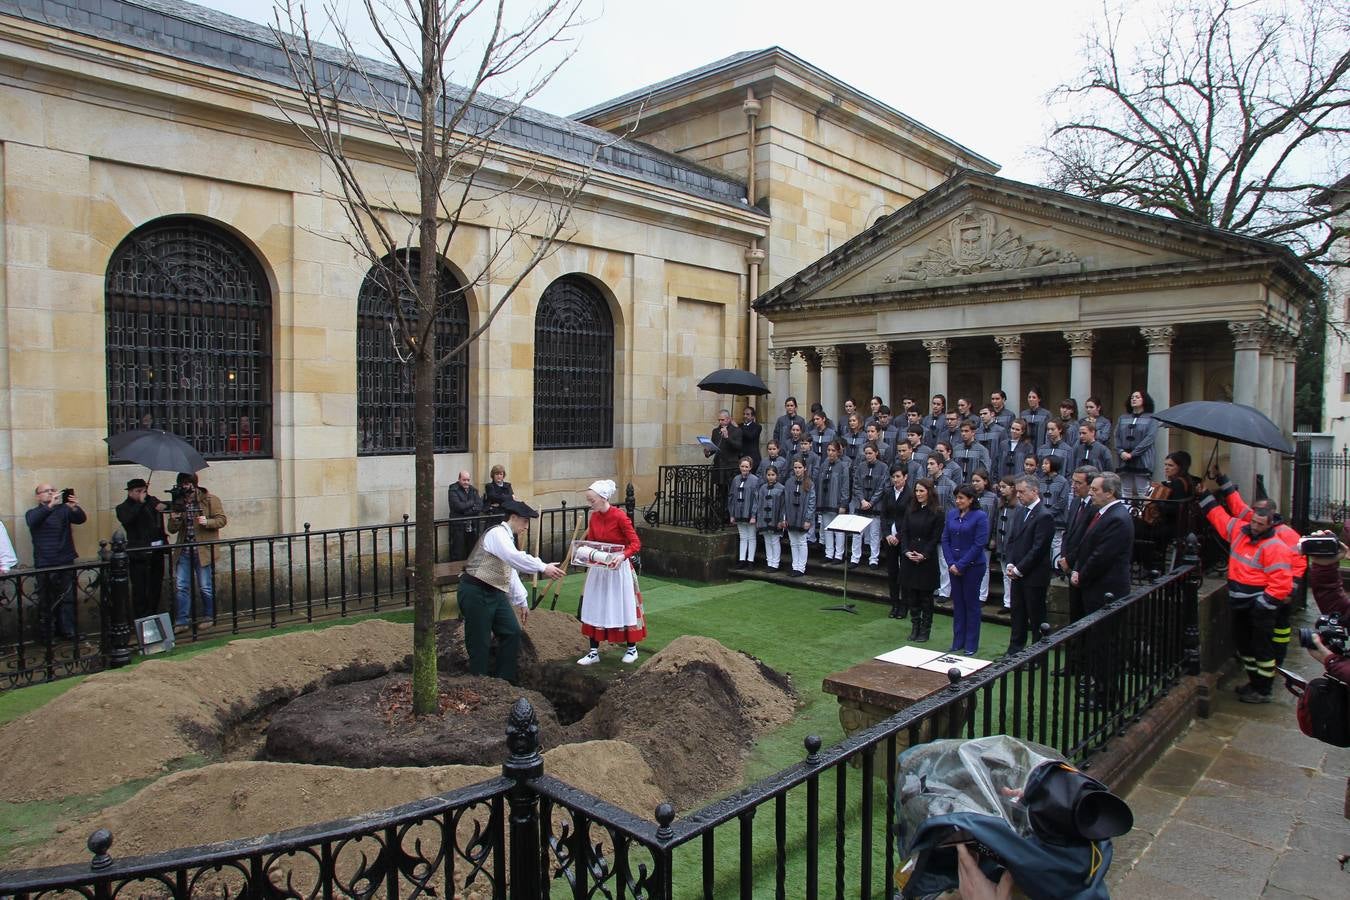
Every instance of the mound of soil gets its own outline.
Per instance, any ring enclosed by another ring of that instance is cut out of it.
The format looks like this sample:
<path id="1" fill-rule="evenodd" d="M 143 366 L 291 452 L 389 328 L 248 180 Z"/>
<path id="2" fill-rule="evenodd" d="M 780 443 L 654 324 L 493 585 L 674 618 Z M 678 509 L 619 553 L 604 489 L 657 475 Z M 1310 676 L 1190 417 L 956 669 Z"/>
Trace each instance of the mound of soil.
<path id="1" fill-rule="evenodd" d="M 411 715 L 411 683 L 409 675 L 398 674 L 316 691 L 297 698 L 274 714 L 266 734 L 265 757 L 273 761 L 371 768 L 389 766 L 500 765 L 508 756 L 505 727 L 513 703 L 523 695 L 533 706 L 539 722 L 541 746 L 556 747 L 564 736 L 550 702 L 542 695 L 493 678 L 466 676 L 441 676 L 441 714 L 416 717 Z"/>
<path id="2" fill-rule="evenodd" d="M 686 809 L 741 781 L 745 754 L 761 734 L 790 720 L 795 709 L 795 694 L 785 678 L 747 655 L 729 649 L 712 639 L 686 635 L 670 644 L 636 672 L 612 685 L 583 723 L 595 736 L 625 741 L 638 747 L 656 774 L 657 782 L 678 809 Z"/>
<path id="3" fill-rule="evenodd" d="M 183 661 L 148 660 L 133 668 L 97 673 L 37 710 L 0 728 L 0 796 L 11 802 L 55 799 L 98 792 L 132 780 L 162 775 L 173 761 L 194 754 L 217 755 L 228 727 L 256 711 L 322 685 L 372 678 L 407 664 L 412 635 L 412 626 L 374 620 L 315 631 L 233 641 L 223 647 Z"/>
<path id="4" fill-rule="evenodd" d="M 23 848 L 6 859 L 7 868 L 30 867 L 89 862 L 86 839 L 95 828 L 108 827 L 114 836 L 113 855 L 122 858 L 171 850 L 185 845 L 239 839 L 381 810 L 487 780 L 500 774 L 500 765 L 361 769 L 262 762 L 231 762 L 180 772 L 161 779 L 123 803 L 79 819 L 39 847 Z M 545 770 L 640 816 L 651 817 L 655 806 L 664 799 L 646 762 L 635 748 L 620 742 L 604 741 L 566 745 L 544 754 Z M 471 830 L 476 819 L 467 814 L 460 827 Z"/>

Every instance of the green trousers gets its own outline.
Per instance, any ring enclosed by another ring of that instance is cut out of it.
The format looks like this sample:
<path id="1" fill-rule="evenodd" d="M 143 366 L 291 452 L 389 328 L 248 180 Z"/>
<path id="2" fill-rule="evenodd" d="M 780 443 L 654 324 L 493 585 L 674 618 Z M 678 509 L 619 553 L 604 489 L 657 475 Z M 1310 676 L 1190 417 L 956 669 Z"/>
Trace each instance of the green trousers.
<path id="1" fill-rule="evenodd" d="M 457 593 L 459 607 L 464 623 L 463 631 L 471 674 L 499 677 L 513 684 L 517 683 L 517 658 L 521 640 L 521 630 L 507 593 L 461 580 Z M 495 671 L 488 672 L 491 640 L 495 633 L 498 643 Z"/>

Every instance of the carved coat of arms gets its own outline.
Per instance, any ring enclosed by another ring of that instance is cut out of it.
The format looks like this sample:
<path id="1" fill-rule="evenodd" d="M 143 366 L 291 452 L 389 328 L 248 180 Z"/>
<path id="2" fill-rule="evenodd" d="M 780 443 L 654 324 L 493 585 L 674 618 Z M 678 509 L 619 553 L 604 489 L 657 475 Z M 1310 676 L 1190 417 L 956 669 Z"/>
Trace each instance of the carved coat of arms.
<path id="1" fill-rule="evenodd" d="M 903 269 L 885 274 L 881 281 L 890 284 L 905 281 L 923 281 L 932 278 L 966 275 L 987 271 L 1017 270 L 1055 263 L 1077 262 L 1077 257 L 1073 253 L 1027 241 L 1007 228 L 997 231 L 994 214 L 967 206 L 948 226 L 948 235 L 938 239 L 923 256 Z"/>

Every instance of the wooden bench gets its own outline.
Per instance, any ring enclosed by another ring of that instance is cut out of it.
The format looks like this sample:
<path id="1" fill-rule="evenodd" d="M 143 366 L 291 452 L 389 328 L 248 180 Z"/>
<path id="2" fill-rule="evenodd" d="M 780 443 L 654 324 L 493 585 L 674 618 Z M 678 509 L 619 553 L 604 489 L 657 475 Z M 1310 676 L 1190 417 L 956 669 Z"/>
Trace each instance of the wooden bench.
<path id="1" fill-rule="evenodd" d="M 453 561 L 455 562 L 437 563 L 434 568 L 434 582 L 438 603 L 436 620 L 456 619 L 460 616 L 457 600 L 457 586 L 465 568 L 466 560 Z M 409 579 L 415 579 L 415 568 L 410 566 L 406 571 Z"/>

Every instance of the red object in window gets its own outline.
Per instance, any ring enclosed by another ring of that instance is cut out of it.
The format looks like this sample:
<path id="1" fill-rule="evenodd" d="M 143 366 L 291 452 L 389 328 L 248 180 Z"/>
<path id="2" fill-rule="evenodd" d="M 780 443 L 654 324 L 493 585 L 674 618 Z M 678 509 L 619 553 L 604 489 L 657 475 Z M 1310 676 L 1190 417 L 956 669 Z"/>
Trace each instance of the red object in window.
<path id="1" fill-rule="evenodd" d="M 246 452 L 261 452 L 261 436 L 256 434 L 250 435 L 246 434 L 241 437 L 237 434 L 231 434 L 227 440 L 227 452 L 233 453 Z"/>

